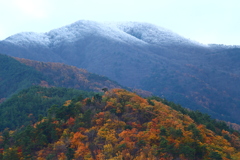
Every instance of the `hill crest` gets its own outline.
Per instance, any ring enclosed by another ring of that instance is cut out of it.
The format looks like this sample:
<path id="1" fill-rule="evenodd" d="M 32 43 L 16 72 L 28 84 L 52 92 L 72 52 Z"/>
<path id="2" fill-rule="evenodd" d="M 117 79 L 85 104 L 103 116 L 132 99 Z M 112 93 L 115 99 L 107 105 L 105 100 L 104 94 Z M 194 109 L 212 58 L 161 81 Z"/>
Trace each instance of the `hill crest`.
<path id="1" fill-rule="evenodd" d="M 238 160 L 240 153 L 239 133 L 233 132 L 221 128 L 221 125 L 215 126 L 209 121 L 212 130 L 207 129 L 205 125 L 195 121 L 188 115 L 181 113 L 162 103 L 156 100 L 145 99 L 140 97 L 135 94 L 122 89 L 114 89 L 107 92 L 102 96 L 97 95 L 91 98 L 87 98 L 79 101 L 69 100 L 59 108 L 52 106 L 48 111 L 48 117 L 43 118 L 38 122 L 15 131 L 5 130 L 2 134 L 0 144 L 0 155 L 6 159 L 13 159 L 12 157 L 22 158 L 45 159 L 49 158 L 54 159 L 87 159 L 91 160 L 96 159 L 134 159 L 138 160 L 151 159 L 160 159 L 164 160 L 171 159 L 183 159 L 196 160 L 211 159 Z M 7 137 L 12 139 L 12 143 L 8 144 L 6 142 Z M 197 116 L 199 121 L 203 116 Z"/>

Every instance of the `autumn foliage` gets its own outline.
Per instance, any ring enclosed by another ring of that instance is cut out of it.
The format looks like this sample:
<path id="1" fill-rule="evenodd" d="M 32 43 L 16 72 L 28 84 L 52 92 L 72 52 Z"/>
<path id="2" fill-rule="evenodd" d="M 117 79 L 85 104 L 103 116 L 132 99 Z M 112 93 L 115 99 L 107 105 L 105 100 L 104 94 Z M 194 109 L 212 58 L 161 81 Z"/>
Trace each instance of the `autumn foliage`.
<path id="1" fill-rule="evenodd" d="M 50 86 L 48 82 L 44 81 L 42 81 L 39 85 L 47 87 L 51 86 L 55 86 L 71 88 L 79 89 L 83 90 L 100 91 L 105 87 L 110 88 L 122 87 L 118 84 L 110 80 L 106 77 L 97 75 L 92 73 L 89 73 L 87 70 L 63 64 L 64 63 L 43 62 L 36 61 L 22 58 L 18 58 L 16 57 L 15 59 L 22 63 L 32 67 L 38 71 L 39 71 L 53 81 L 51 85 Z"/>
<path id="2" fill-rule="evenodd" d="M 189 116 L 175 110 L 159 101 L 146 99 L 142 98 L 135 94 L 122 89 L 113 89 L 108 91 L 102 96 L 96 96 L 78 102 L 68 101 L 62 106 L 68 108 L 69 113 L 63 114 L 63 108 L 55 110 L 54 115 L 50 115 L 43 120 L 32 126 L 24 127 L 15 131 L 4 130 L 1 135 L 0 140 L 1 149 L 0 154 L 2 158 L 9 159 L 15 158 L 22 159 L 58 159 L 65 160 L 70 159 L 103 160 L 107 159 L 112 160 L 171 160 L 177 159 L 186 160 L 216 159 L 229 160 L 238 160 L 240 156 L 240 142 L 238 133 L 222 130 L 218 133 L 208 129 L 204 124 L 197 123 Z M 19 135 L 28 136 L 20 140 Z"/>

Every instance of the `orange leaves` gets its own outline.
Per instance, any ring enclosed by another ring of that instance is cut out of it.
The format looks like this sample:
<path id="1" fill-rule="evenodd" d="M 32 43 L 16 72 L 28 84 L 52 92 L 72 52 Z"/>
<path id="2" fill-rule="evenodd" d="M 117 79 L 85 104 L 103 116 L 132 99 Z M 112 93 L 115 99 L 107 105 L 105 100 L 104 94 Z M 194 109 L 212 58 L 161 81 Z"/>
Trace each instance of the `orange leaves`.
<path id="1" fill-rule="evenodd" d="M 78 148 L 78 146 L 82 146 L 82 141 L 87 140 L 87 136 L 84 135 L 79 132 L 76 132 L 73 136 L 72 140 L 71 141 L 71 148 Z"/>
<path id="2" fill-rule="evenodd" d="M 84 143 L 80 142 L 79 142 L 77 147 L 77 151 L 76 149 L 74 156 L 75 158 L 79 158 L 82 157 L 82 158 L 86 155 L 88 155 L 90 151 L 89 151 L 88 147 L 86 147 Z"/>
<path id="3" fill-rule="evenodd" d="M 104 109 L 107 110 L 108 109 L 115 108 L 114 103 L 111 101 L 107 101 L 107 103 Z"/>
<path id="4" fill-rule="evenodd" d="M 64 153 L 60 153 L 58 156 L 58 160 L 67 160 L 67 158 L 65 154 Z"/>
<path id="5" fill-rule="evenodd" d="M 136 128 L 132 128 L 134 129 L 128 130 L 130 129 L 124 130 L 119 134 L 119 138 L 120 137 L 124 139 L 126 139 L 126 138 L 132 141 L 135 139 L 136 139 L 137 132 L 138 132 Z"/>
<path id="6" fill-rule="evenodd" d="M 96 123 L 96 125 L 98 125 L 102 126 L 104 121 L 104 118 L 100 118 L 95 121 Z"/>
<path id="7" fill-rule="evenodd" d="M 159 132 L 153 131 L 149 131 L 148 134 L 148 141 L 152 144 L 157 143 L 160 138 L 158 135 L 160 134 L 156 134 Z"/>
<path id="8" fill-rule="evenodd" d="M 71 141 L 71 148 L 75 148 L 76 150 L 74 156 L 76 158 L 80 158 L 80 157 L 82 158 L 87 155 L 89 155 L 90 152 L 88 147 L 82 142 L 87 141 L 88 137 L 79 132 L 76 132 L 73 136 L 72 140 Z"/>
<path id="9" fill-rule="evenodd" d="M 136 95 L 134 95 L 130 100 L 130 102 L 141 104 L 142 104 L 142 103 L 147 105 L 148 104 L 146 99 L 140 97 Z"/>
<path id="10" fill-rule="evenodd" d="M 103 118 L 105 114 L 105 112 L 99 112 L 97 115 L 97 117 L 99 117 Z"/>
<path id="11" fill-rule="evenodd" d="M 95 115 L 96 120 L 95 118 L 93 121 L 95 120 L 95 124 L 98 126 L 102 126 L 104 123 L 104 118 L 105 112 L 99 112 L 99 113 Z"/>
<path id="12" fill-rule="evenodd" d="M 129 123 L 132 127 L 138 129 L 138 130 L 142 128 L 142 125 L 138 123 L 134 122 L 130 122 L 132 123 Z"/>
<path id="13" fill-rule="evenodd" d="M 137 129 L 135 128 L 134 128 L 130 130 L 129 129 L 122 131 L 119 135 L 119 137 L 123 140 L 119 143 L 122 144 L 126 144 L 126 147 L 130 149 L 133 149 L 137 140 L 137 136 L 136 138 L 137 133 Z"/>
<path id="14" fill-rule="evenodd" d="M 105 156 L 99 148 L 96 152 L 95 150 L 96 154 L 95 152 L 96 156 L 96 160 L 105 160 Z"/>

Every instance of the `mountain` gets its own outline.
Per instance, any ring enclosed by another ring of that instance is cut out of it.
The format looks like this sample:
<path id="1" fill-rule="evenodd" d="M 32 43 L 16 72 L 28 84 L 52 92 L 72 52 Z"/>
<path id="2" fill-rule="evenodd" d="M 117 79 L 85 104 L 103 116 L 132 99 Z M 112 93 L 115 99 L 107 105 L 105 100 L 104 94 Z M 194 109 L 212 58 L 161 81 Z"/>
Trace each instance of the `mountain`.
<path id="1" fill-rule="evenodd" d="M 42 118 L 37 122 L 14 131 L 7 129 L 0 133 L 0 159 L 87 159 L 91 160 L 96 159 L 134 159 L 138 160 L 153 159 L 175 159 L 198 160 L 210 159 L 217 160 L 238 160 L 240 155 L 239 132 L 229 129 L 224 122 L 218 122 L 212 119 L 207 115 L 197 112 L 193 112 L 158 97 L 153 97 L 149 99 L 144 99 L 133 93 L 122 89 L 113 89 L 108 91 L 102 96 L 98 95 L 91 98 L 68 100 L 60 107 L 52 106 L 48 111 L 48 116 Z M 169 103 L 182 111 L 178 111 L 163 103 Z"/>
<path id="2" fill-rule="evenodd" d="M 166 48 L 173 38 L 176 46 L 182 46 L 180 45 L 189 46 L 187 44 L 195 46 L 203 46 L 201 45 L 195 45 L 195 43 L 189 40 L 183 38 L 169 31 L 166 33 L 165 29 L 159 29 L 153 25 L 147 24 L 142 25 L 137 23 L 132 27 L 139 26 L 136 31 L 132 29 L 131 34 L 126 32 L 130 32 L 128 28 L 123 25 L 115 25 L 111 24 L 107 25 L 90 21 L 80 21 L 71 25 L 42 34 L 38 33 L 21 33 L 10 37 L 0 43 L 1 52 L 16 57 L 24 58 L 41 61 L 60 62 L 89 70 L 91 72 L 104 75 L 125 85 L 125 84 L 138 87 L 140 86 L 138 79 L 142 77 L 142 73 L 148 72 L 150 68 L 146 66 L 149 63 L 157 63 L 151 61 L 159 55 L 149 54 L 148 46 L 156 45 L 158 50 L 160 48 L 155 44 L 161 41 L 166 41 L 160 46 L 162 50 L 161 54 L 170 52 Z M 138 66 L 139 60 L 145 67 L 145 69 Z M 150 28 L 151 30 L 145 33 L 140 33 L 147 30 L 143 28 Z M 130 77 L 126 80 L 121 74 Z M 139 38 L 135 38 L 137 34 L 142 34 Z M 136 69 L 140 69 L 140 73 L 136 73 Z M 171 54 L 178 54 L 177 51 Z M 164 37 L 159 39 L 162 34 Z M 121 68 L 125 65 L 125 69 Z M 112 68 L 113 64 L 116 66 Z M 169 35 L 172 38 L 168 38 Z"/>
<path id="3" fill-rule="evenodd" d="M 72 24 L 44 33 L 33 33 L 27 32 L 14 35 L 0 42 L 0 52 L 11 56 L 47 62 L 59 62 L 85 69 L 90 72 L 106 76 L 124 86 L 146 90 L 154 94 L 168 99 L 191 109 L 197 109 L 208 113 L 218 119 L 222 119 L 236 123 L 240 123 L 238 114 L 240 110 L 240 103 L 239 94 L 240 84 L 239 65 L 240 46 L 204 45 L 194 41 L 185 38 L 169 30 L 151 24 L 134 22 L 114 23 L 102 23 L 90 21 L 79 21 Z"/>
<path id="4" fill-rule="evenodd" d="M 0 89 L 1 87 L 0 94 L 0 100 L 2 101 L 7 98 L 16 93 L 33 85 L 38 85 L 48 87 L 58 87 L 73 88 L 81 90 L 94 91 L 100 92 L 104 88 L 124 88 L 116 82 L 112 81 L 106 77 L 91 73 L 83 69 L 80 69 L 76 67 L 63 64 L 59 63 L 47 63 L 30 60 L 10 57 L 5 55 L 0 54 Z M 143 90 L 143 94 L 145 93 Z"/>

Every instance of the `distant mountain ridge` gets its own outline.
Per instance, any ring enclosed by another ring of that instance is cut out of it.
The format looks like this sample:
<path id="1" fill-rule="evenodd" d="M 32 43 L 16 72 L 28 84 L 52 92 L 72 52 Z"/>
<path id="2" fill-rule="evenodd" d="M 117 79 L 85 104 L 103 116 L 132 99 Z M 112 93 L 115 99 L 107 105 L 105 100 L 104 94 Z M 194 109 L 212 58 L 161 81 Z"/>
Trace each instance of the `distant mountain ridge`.
<path id="1" fill-rule="evenodd" d="M 2 102 L 6 98 L 17 92 L 21 90 L 29 87 L 33 85 L 38 85 L 46 87 L 58 87 L 73 88 L 81 90 L 91 91 L 102 92 L 102 88 L 124 88 L 116 82 L 112 81 L 106 77 L 97 75 L 89 72 L 83 69 L 80 69 L 76 67 L 63 64 L 59 63 L 53 63 L 51 62 L 47 63 L 36 61 L 20 58 L 14 58 L 4 55 L 0 55 L 0 69 L 1 67 L 0 76 L 0 101 L 2 98 Z"/>
<path id="2" fill-rule="evenodd" d="M 22 63 L 32 67 L 34 68 L 53 81 L 53 85 L 60 87 L 74 88 L 89 91 L 98 91 L 98 92 L 102 91 L 102 88 L 124 88 L 121 86 L 116 82 L 114 82 L 106 77 L 98 75 L 93 73 L 89 73 L 87 70 L 79 68 L 72 66 L 66 65 L 62 63 L 44 62 L 35 61 L 27 59 L 19 58 L 16 57 L 15 59 Z"/>
<path id="3" fill-rule="evenodd" d="M 86 69 L 90 72 L 106 76 L 124 86 L 146 90 L 192 109 L 198 109 L 202 111 L 207 112 L 216 118 L 228 120 L 233 122 L 240 123 L 239 116 L 236 114 L 240 112 L 240 100 L 238 96 L 240 88 L 239 82 L 240 78 L 239 68 L 240 52 L 240 47 L 234 46 L 205 45 L 189 40 L 163 28 L 151 24 L 134 22 L 118 23 L 102 23 L 90 21 L 79 21 L 72 24 L 44 33 L 21 33 L 10 37 L 0 42 L 0 52 L 6 54 L 17 57 L 47 62 L 59 62 L 75 66 Z"/>

